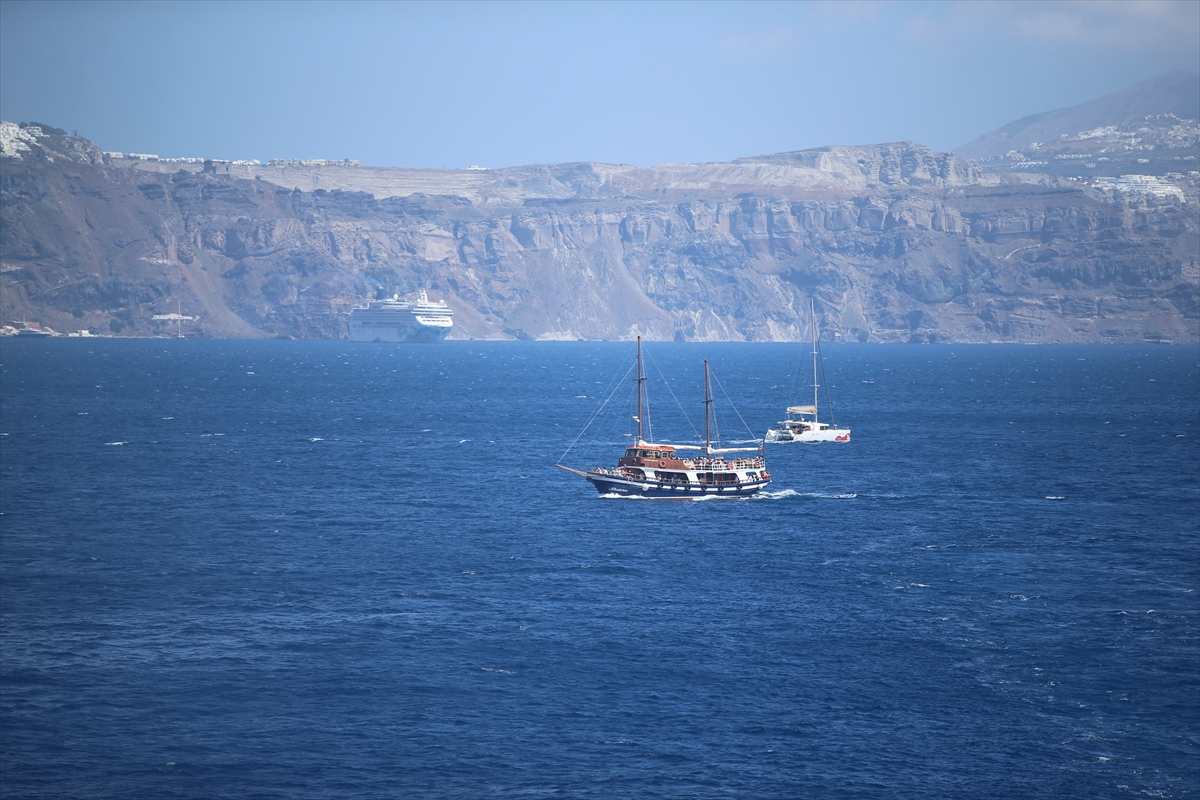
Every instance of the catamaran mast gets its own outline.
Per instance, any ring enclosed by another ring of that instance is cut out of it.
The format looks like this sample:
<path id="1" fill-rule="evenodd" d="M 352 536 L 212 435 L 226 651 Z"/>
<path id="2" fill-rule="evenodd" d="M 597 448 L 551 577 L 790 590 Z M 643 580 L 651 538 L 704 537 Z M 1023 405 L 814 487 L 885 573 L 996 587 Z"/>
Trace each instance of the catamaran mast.
<path id="1" fill-rule="evenodd" d="M 711 404 L 712 402 L 710 390 L 709 371 L 709 363 L 706 359 L 704 362 L 705 374 L 705 416 L 706 438 L 706 455 L 711 455 L 711 432 L 710 428 L 711 414 Z"/>
<path id="2" fill-rule="evenodd" d="M 819 416 L 818 393 L 818 374 L 817 370 L 818 364 L 817 337 L 817 322 L 815 314 L 815 299 L 810 296 L 810 314 L 812 338 L 813 374 L 814 404 L 813 402 L 814 414 L 814 423 L 818 420 Z"/>

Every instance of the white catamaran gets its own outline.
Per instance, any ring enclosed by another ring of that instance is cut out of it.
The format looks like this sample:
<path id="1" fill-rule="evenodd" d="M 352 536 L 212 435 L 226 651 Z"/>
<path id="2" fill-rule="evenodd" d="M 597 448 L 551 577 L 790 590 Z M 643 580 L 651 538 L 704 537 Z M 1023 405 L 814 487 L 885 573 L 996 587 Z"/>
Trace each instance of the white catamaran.
<path id="1" fill-rule="evenodd" d="M 755 494 L 771 482 L 761 445 L 748 448 L 722 448 L 713 446 L 713 415 L 708 362 L 704 361 L 705 373 L 705 446 L 655 443 L 642 438 L 650 433 L 642 422 L 649 419 L 648 406 L 644 385 L 646 378 L 643 370 L 641 338 L 637 338 L 637 413 L 634 417 L 637 423 L 636 441 L 626 449 L 615 468 L 596 467 L 585 471 L 563 465 L 560 459 L 556 466 L 585 478 L 603 495 L 621 495 L 653 498 L 686 499 L 705 497 L 739 497 Z M 679 451 L 697 451 L 695 456 L 682 456 Z M 727 455 L 734 453 L 757 453 L 753 456 Z"/>
<path id="2" fill-rule="evenodd" d="M 850 442 L 851 431 L 847 428 L 840 428 L 834 423 L 833 408 L 824 374 L 823 359 L 820 352 L 815 311 L 815 301 L 810 300 L 810 319 L 812 354 L 812 379 L 813 401 L 811 405 L 789 405 L 786 410 L 787 418 L 768 431 L 765 438 L 765 442 Z M 819 386 L 823 380 L 826 385 L 826 397 L 830 422 L 819 422 Z"/>

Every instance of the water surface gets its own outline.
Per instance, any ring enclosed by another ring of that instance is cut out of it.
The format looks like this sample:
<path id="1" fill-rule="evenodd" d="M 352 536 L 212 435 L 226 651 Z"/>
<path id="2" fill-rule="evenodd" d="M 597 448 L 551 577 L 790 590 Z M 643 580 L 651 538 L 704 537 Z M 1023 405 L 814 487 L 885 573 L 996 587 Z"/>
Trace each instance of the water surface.
<path id="1" fill-rule="evenodd" d="M 320 342 L 5 340 L 0 344 L 0 787 L 3 797 L 756 797 L 1196 797 L 1200 792 L 1200 355 L 1194 347 L 825 346 L 838 423 L 854 429 L 850 445 L 768 445 L 773 485 L 756 499 L 701 502 L 610 500 L 554 465 L 633 353 L 631 344 L 449 342 L 429 347 Z M 702 424 L 702 357 L 758 434 L 780 418 L 804 358 L 802 345 L 660 344 L 648 350 L 694 424 Z M 572 466 L 612 465 L 630 427 L 623 411 L 592 429 L 566 458 Z M 657 437 L 692 436 L 669 393 L 651 384 Z M 727 408 L 719 419 L 727 441 L 748 436 Z"/>

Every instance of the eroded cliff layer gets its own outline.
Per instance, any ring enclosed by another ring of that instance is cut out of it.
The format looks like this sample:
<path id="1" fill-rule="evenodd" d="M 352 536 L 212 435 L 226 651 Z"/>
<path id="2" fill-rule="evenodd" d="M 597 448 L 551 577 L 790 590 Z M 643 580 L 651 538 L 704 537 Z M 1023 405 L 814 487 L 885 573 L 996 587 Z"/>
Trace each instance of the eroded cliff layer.
<path id="1" fill-rule="evenodd" d="M 609 339 L 631 337 L 774 341 L 801 339 L 808 295 L 815 295 L 825 337 L 861 341 L 1195 341 L 1199 340 L 1197 180 L 1180 178 L 1173 193 L 1101 190 L 1076 180 L 983 176 L 973 163 L 911 143 L 812 150 L 709 164 L 666 164 L 643 170 L 617 165 L 579 164 L 464 171 L 391 170 L 349 167 L 238 167 L 108 159 L 84 138 L 47 134 L 24 137 L 25 150 L 7 151 L 1 165 L 3 321 L 27 318 L 57 329 L 143 335 L 168 332 L 153 316 L 181 309 L 194 333 L 223 337 L 340 338 L 353 302 L 423 288 L 455 309 L 456 338 Z"/>

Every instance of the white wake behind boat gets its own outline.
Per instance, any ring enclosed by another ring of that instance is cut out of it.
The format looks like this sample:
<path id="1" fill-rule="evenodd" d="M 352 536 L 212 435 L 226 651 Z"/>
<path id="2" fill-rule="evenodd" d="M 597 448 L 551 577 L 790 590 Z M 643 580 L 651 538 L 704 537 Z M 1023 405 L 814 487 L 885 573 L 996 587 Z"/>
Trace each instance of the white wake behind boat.
<path id="1" fill-rule="evenodd" d="M 820 353 L 814 301 L 810 301 L 810 320 L 812 355 L 812 382 L 813 404 L 791 405 L 786 408 L 786 419 L 780 421 L 766 433 L 765 441 L 770 443 L 793 442 L 850 442 L 851 431 L 847 428 L 840 428 L 834 423 L 833 409 L 826 381 L 826 397 L 830 422 L 819 421 L 819 387 L 824 378 L 823 358 Z"/>

